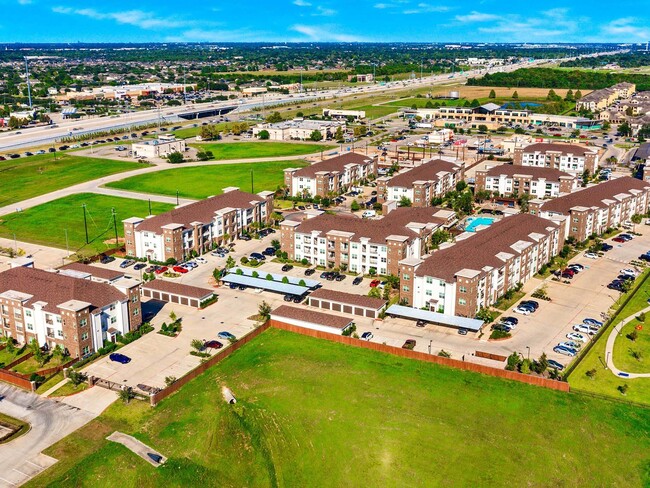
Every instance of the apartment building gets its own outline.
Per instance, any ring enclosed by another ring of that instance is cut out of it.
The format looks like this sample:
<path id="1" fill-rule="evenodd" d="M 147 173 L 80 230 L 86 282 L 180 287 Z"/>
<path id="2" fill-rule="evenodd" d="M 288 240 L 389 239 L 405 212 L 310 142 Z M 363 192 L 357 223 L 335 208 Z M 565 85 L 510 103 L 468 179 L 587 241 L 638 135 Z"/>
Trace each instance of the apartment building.
<path id="1" fill-rule="evenodd" d="M 624 83 L 619 83 L 607 88 L 593 91 L 576 101 L 576 110 L 586 109 L 594 112 L 606 109 L 608 107 L 613 104 L 616 100 L 630 97 L 636 92 L 636 88 L 635 84 L 623 82 Z"/>
<path id="2" fill-rule="evenodd" d="M 284 183 L 288 190 L 289 195 L 296 196 L 308 197 L 337 195 L 346 191 L 351 186 L 371 176 L 377 176 L 377 157 L 358 154 L 353 152 L 349 152 L 311 165 L 303 168 L 285 168 L 284 173 Z"/>
<path id="3" fill-rule="evenodd" d="M 273 192 L 268 191 L 255 194 L 243 192 L 235 187 L 224 188 L 223 193 L 194 203 L 179 206 L 168 212 L 147 218 L 132 217 L 123 221 L 126 251 L 127 255 L 143 258 L 158 262 L 165 262 L 171 259 L 183 262 L 193 251 L 202 254 L 212 249 L 214 245 L 232 241 L 255 223 L 268 225 L 273 208 Z"/>
<path id="4" fill-rule="evenodd" d="M 437 229 L 450 227 L 456 220 L 454 212 L 437 208 L 411 208 L 403 207 L 397 209 L 380 219 L 363 219 L 353 216 L 324 214 L 301 222 L 285 221 L 281 224 L 281 233 L 280 237 L 282 250 L 287 252 L 290 259 L 299 260 L 306 259 L 312 264 L 332 268 L 336 267 L 358 273 L 366 274 L 373 270 L 380 275 L 398 274 L 399 260 L 411 257 L 419 258 L 427 252 L 430 244 L 430 236 Z"/>
<path id="5" fill-rule="evenodd" d="M 573 236 L 578 242 L 583 241 L 593 234 L 600 235 L 608 228 L 618 226 L 636 214 L 647 214 L 650 204 L 650 183 L 630 177 L 621 177 L 590 186 L 549 201 L 533 200 L 529 201 L 529 212 L 534 215 L 562 222 L 565 228 L 564 232 L 566 237 Z"/>
<path id="6" fill-rule="evenodd" d="M 81 357 L 93 353 L 110 341 L 114 341 L 117 334 L 123 334 L 138 329 L 142 322 L 139 281 L 125 278 L 118 279 L 109 284 L 92 281 L 88 274 L 69 270 L 65 273 L 51 272 L 33 268 L 19 267 L 0 273 L 0 335 L 13 337 L 18 343 L 29 343 L 34 337 L 41 346 L 55 347 L 59 345 L 73 357 Z"/>
<path id="7" fill-rule="evenodd" d="M 599 163 L 598 152 L 582 145 L 558 143 L 536 143 L 523 147 L 514 148 L 513 165 L 520 166 L 550 168 L 580 176 L 586 169 L 592 174 L 596 172 Z"/>
<path id="8" fill-rule="evenodd" d="M 382 203 L 388 201 L 399 201 L 405 197 L 409 199 L 414 207 L 424 207 L 431 206 L 431 199 L 441 197 L 450 190 L 454 189 L 457 182 L 463 180 L 464 174 L 464 163 L 459 161 L 451 161 L 440 159 L 433 159 L 413 168 L 401 171 L 391 177 L 383 177 L 377 178 L 377 202 Z"/>
<path id="9" fill-rule="evenodd" d="M 562 193 L 568 193 L 578 188 L 578 178 L 574 175 L 551 168 L 532 166 L 528 167 L 516 166 L 509 164 L 503 164 L 484 169 L 477 170 L 475 174 L 475 191 L 485 190 L 496 193 L 500 196 L 520 195 L 527 194 L 539 199 L 558 197 Z"/>
<path id="10" fill-rule="evenodd" d="M 563 229 L 558 223 L 527 214 L 519 214 L 503 219 L 476 233 L 464 233 L 456 238 L 456 242 L 434 252 L 425 259 L 409 258 L 400 261 L 400 298 L 415 308 L 424 308 L 450 315 L 474 317 L 480 308 L 491 305 L 508 290 L 528 280 L 561 249 L 564 240 Z"/>
<path id="11" fill-rule="evenodd" d="M 330 140 L 335 137 L 336 132 L 339 127 L 344 131 L 346 130 L 346 122 L 333 120 L 332 121 L 306 120 L 300 118 L 289 121 L 285 121 L 277 123 L 267 123 L 257 124 L 253 129 L 253 136 L 258 138 L 260 131 L 267 131 L 269 134 L 269 139 L 278 141 L 297 140 L 309 140 L 314 131 L 320 132 L 324 140 Z"/>

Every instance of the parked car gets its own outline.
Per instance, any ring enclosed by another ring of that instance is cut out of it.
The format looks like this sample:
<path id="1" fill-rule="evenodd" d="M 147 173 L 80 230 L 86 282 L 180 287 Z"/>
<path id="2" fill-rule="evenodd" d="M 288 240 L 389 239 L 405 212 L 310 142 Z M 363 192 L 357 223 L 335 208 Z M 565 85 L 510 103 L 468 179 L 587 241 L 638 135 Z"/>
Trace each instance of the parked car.
<path id="1" fill-rule="evenodd" d="M 496 330 L 504 332 L 510 332 L 512 329 L 510 325 L 502 323 L 497 323 L 499 324 L 494 324 L 491 326 L 491 330 Z"/>
<path id="2" fill-rule="evenodd" d="M 139 263 L 134 266 L 134 270 L 138 270 L 142 269 L 146 267 L 146 264 L 144 263 Z"/>
<path id="3" fill-rule="evenodd" d="M 220 342 L 216 340 L 211 340 L 204 343 L 204 348 L 206 348 L 219 349 L 223 347 L 223 344 Z"/>
<path id="4" fill-rule="evenodd" d="M 338 282 L 343 281 L 346 277 L 346 275 L 344 274 L 339 273 L 335 278 L 336 281 Z"/>
<path id="5" fill-rule="evenodd" d="M 361 339 L 364 340 L 370 341 L 373 337 L 373 333 L 371 332 L 365 332 L 361 335 Z"/>
<path id="6" fill-rule="evenodd" d="M 577 351 L 581 348 L 581 344 L 571 340 L 567 341 L 564 341 L 559 344 L 558 345 L 573 349 Z"/>
<path id="7" fill-rule="evenodd" d="M 465 328 L 459 328 L 458 330 L 458 334 L 461 335 L 466 335 L 468 334 L 468 330 Z"/>
<path id="8" fill-rule="evenodd" d="M 585 318 L 584 320 L 583 318 L 583 323 L 590 326 L 599 328 L 603 326 L 605 324 L 604 323 L 595 319 L 591 318 Z"/>
<path id="9" fill-rule="evenodd" d="M 416 340 L 412 339 L 407 339 L 403 345 L 402 348 L 405 349 L 413 350 L 415 348 L 416 344 Z"/>
<path id="10" fill-rule="evenodd" d="M 519 307 L 515 307 L 517 308 L 513 309 L 513 312 L 524 315 L 528 315 L 531 313 L 531 309 L 527 308 Z"/>
<path id="11" fill-rule="evenodd" d="M 625 239 L 619 236 L 616 237 L 612 239 L 614 242 L 623 243 L 628 242 Z"/>
<path id="12" fill-rule="evenodd" d="M 572 327 L 572 329 L 576 332 L 582 333 L 590 335 L 594 335 L 597 333 L 597 329 L 585 324 L 577 324 Z"/>
<path id="13" fill-rule="evenodd" d="M 587 258 L 590 259 L 596 259 L 599 257 L 598 254 L 591 252 L 587 252 L 583 255 Z"/>
<path id="14" fill-rule="evenodd" d="M 550 359 L 547 360 L 548 364 L 548 367 L 551 368 L 556 369 L 559 371 L 563 370 L 564 369 L 564 365 L 554 360 Z"/>
<path id="15" fill-rule="evenodd" d="M 207 264 L 208 262 L 205 258 L 201 257 L 196 257 L 195 260 L 198 263 L 203 264 Z"/>
<path id="16" fill-rule="evenodd" d="M 539 308 L 539 302 L 538 302 L 534 300 L 525 300 L 520 303 L 520 306 L 528 306 L 532 307 L 535 311 Z"/>
<path id="17" fill-rule="evenodd" d="M 310 276 L 314 274 L 315 273 L 315 269 L 313 268 L 309 268 L 305 270 L 305 276 Z"/>
<path id="18" fill-rule="evenodd" d="M 553 351 L 559 354 L 562 354 L 571 357 L 575 356 L 578 352 L 573 349 L 569 348 L 559 345 L 558 345 L 553 348 Z"/>
<path id="19" fill-rule="evenodd" d="M 569 339 L 573 341 L 585 343 L 589 340 L 588 337 L 580 333 L 576 332 L 571 332 L 566 335 L 567 340 L 568 339 Z"/>
<path id="20" fill-rule="evenodd" d="M 320 279 L 326 279 L 329 274 L 330 273 L 325 271 L 320 274 Z"/>
<path id="21" fill-rule="evenodd" d="M 250 241 L 252 238 L 248 235 L 243 235 L 238 238 L 241 240 L 246 241 Z"/>
<path id="22" fill-rule="evenodd" d="M 304 297 L 303 295 L 295 295 L 293 298 L 293 302 L 296 303 L 301 303 L 303 301 Z"/>
<path id="23" fill-rule="evenodd" d="M 352 283 L 354 285 L 358 285 L 362 283 L 363 279 L 363 277 L 359 276 L 354 279 Z"/>
<path id="24" fill-rule="evenodd" d="M 274 256 L 276 251 L 275 248 L 271 247 L 267 247 L 263 252 L 262 250 L 262 254 L 266 256 Z"/>
<path id="25" fill-rule="evenodd" d="M 255 252 L 250 254 L 250 259 L 255 259 L 258 261 L 264 261 L 266 258 L 263 254 Z"/>
<path id="26" fill-rule="evenodd" d="M 218 333 L 218 337 L 221 339 L 228 340 L 235 340 L 236 338 L 233 334 L 227 331 L 223 331 Z"/>
<path id="27" fill-rule="evenodd" d="M 123 261 L 120 264 L 120 268 L 124 269 L 128 267 L 133 265 L 136 262 L 133 260 L 128 259 Z"/>
<path id="28" fill-rule="evenodd" d="M 418 319 L 420 320 L 417 320 L 416 325 L 417 327 L 421 327 L 421 328 L 426 326 L 428 322 L 422 319 Z"/>
<path id="29" fill-rule="evenodd" d="M 624 275 L 627 275 L 635 277 L 638 276 L 638 272 L 632 269 L 623 269 L 619 271 L 621 272 L 620 273 Z"/>
<path id="30" fill-rule="evenodd" d="M 184 274 L 188 272 L 188 269 L 185 267 L 177 265 L 172 268 L 174 272 Z"/>
<path id="31" fill-rule="evenodd" d="M 578 263 L 572 263 L 567 266 L 568 269 L 572 269 L 577 272 L 583 271 L 584 270 L 584 266 Z"/>
<path id="32" fill-rule="evenodd" d="M 293 269 L 293 265 L 289 264 L 284 264 L 281 269 L 283 273 L 284 272 L 287 272 Z"/>
<path id="33" fill-rule="evenodd" d="M 370 282 L 369 286 L 373 288 L 379 286 L 381 282 L 380 280 L 375 279 Z"/>
<path id="34" fill-rule="evenodd" d="M 117 362 L 121 364 L 126 364 L 130 362 L 131 358 L 123 354 L 119 353 L 113 353 L 109 355 L 109 359 L 114 362 Z"/>
<path id="35" fill-rule="evenodd" d="M 100 260 L 101 264 L 107 264 L 112 262 L 115 261 L 115 258 L 111 256 L 103 255 Z"/>
<path id="36" fill-rule="evenodd" d="M 512 317 L 510 316 L 501 319 L 501 323 L 504 323 L 510 325 L 517 325 L 519 321 L 516 317 Z"/>
<path id="37" fill-rule="evenodd" d="M 153 273 L 157 268 L 157 266 L 148 266 L 150 267 L 146 267 L 145 272 L 146 273 Z"/>
<path id="38" fill-rule="evenodd" d="M 601 246 L 601 250 L 604 252 L 607 252 L 613 249 L 613 246 L 607 243 L 603 243 Z"/>

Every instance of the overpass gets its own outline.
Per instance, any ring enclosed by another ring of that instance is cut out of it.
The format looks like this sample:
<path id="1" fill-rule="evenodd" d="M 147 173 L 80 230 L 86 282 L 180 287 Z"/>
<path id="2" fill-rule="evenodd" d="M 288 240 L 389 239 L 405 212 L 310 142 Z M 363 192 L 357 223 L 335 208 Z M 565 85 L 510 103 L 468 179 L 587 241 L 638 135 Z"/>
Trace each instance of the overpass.
<path id="1" fill-rule="evenodd" d="M 238 105 L 234 105 L 230 106 L 226 106 L 204 109 L 196 109 L 181 113 L 177 113 L 176 117 L 186 120 L 192 120 L 196 119 L 209 118 L 217 116 L 221 116 L 232 112 L 238 108 Z"/>

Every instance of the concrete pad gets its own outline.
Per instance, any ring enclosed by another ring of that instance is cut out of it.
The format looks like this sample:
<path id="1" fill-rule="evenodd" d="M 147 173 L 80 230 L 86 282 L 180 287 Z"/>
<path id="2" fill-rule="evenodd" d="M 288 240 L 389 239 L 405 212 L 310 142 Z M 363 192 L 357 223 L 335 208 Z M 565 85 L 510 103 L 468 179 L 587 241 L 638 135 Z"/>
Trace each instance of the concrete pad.
<path id="1" fill-rule="evenodd" d="M 116 431 L 106 438 L 109 440 L 123 445 L 155 467 L 157 467 L 166 462 L 167 458 L 160 453 L 133 437 Z M 162 459 L 160 463 L 156 462 L 147 455 L 150 453 L 160 456 Z"/>

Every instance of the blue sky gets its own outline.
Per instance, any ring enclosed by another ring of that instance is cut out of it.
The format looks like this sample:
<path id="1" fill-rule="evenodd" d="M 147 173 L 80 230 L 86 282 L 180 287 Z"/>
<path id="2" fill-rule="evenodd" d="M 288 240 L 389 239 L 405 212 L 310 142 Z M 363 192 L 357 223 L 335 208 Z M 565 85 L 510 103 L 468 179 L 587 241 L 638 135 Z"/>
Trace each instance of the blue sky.
<path id="1" fill-rule="evenodd" d="M 129 42 L 199 41 L 203 42 L 256 41 L 402 41 L 425 42 L 644 42 L 650 39 L 650 0 L 603 0 L 523 2 L 519 0 L 446 0 L 442 1 L 424 0 L 212 0 L 198 1 L 142 0 L 138 1 L 0 0 L 0 42 Z"/>

